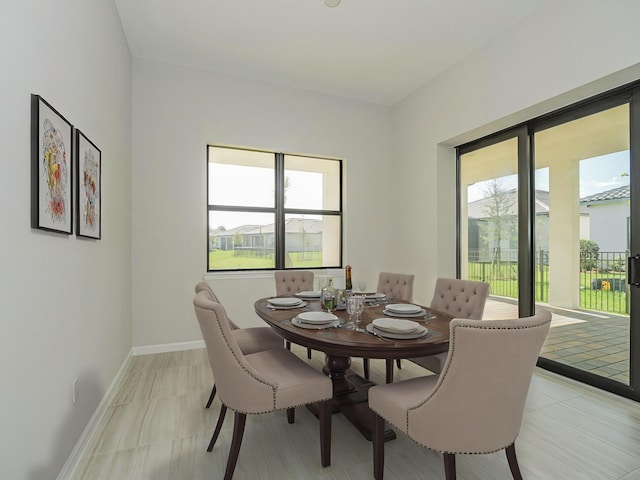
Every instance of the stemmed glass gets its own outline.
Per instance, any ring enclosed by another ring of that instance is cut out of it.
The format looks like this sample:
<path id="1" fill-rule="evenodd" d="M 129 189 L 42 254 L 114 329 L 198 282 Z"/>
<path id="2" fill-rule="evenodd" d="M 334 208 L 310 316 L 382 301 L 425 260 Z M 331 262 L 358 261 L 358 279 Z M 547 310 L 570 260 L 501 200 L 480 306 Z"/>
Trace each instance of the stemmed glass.
<path id="1" fill-rule="evenodd" d="M 357 295 L 353 295 L 347 298 L 347 312 L 349 315 L 349 322 L 345 327 L 352 329 L 357 329 L 360 321 L 360 316 L 364 309 L 364 297 Z"/>
<path id="2" fill-rule="evenodd" d="M 365 304 L 365 297 L 363 296 L 356 296 L 357 300 L 355 302 L 355 307 L 354 309 L 356 317 L 356 321 L 355 328 L 357 329 L 359 326 L 361 318 L 361 314 L 363 313 Z"/>

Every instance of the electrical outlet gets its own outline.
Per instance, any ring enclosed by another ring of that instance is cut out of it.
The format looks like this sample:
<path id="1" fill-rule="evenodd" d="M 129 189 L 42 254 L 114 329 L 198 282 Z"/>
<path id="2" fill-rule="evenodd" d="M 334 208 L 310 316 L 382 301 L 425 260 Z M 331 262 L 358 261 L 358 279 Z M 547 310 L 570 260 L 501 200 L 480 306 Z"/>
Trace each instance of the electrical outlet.
<path id="1" fill-rule="evenodd" d="M 72 402 L 75 403 L 78 397 L 78 377 L 77 377 L 73 380 L 72 385 Z"/>

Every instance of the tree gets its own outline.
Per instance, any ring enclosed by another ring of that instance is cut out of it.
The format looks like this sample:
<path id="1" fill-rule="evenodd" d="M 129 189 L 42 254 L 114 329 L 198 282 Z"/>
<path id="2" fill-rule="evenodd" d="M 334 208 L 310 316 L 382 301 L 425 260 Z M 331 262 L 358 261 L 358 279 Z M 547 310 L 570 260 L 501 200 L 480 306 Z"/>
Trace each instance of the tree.
<path id="1" fill-rule="evenodd" d="M 243 240 L 242 235 L 238 232 L 236 232 L 233 237 L 233 241 L 234 249 L 235 250 L 237 248 L 242 246 Z M 236 252 L 234 250 L 234 257 L 236 254 Z"/>
<path id="2" fill-rule="evenodd" d="M 486 202 L 484 212 L 488 219 L 487 226 L 489 240 L 493 241 L 495 245 L 494 252 L 494 264 L 499 270 L 501 261 L 501 243 L 503 238 L 510 239 L 514 236 L 515 232 L 513 220 L 514 216 L 512 210 L 516 200 L 513 190 L 508 190 L 504 187 L 499 179 L 492 179 L 484 190 Z"/>

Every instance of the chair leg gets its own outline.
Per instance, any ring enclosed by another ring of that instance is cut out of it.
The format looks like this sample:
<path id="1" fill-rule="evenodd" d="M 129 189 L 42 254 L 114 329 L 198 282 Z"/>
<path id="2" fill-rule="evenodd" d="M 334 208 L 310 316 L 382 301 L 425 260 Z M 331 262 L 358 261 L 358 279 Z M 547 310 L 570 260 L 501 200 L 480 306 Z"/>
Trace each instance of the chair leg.
<path id="1" fill-rule="evenodd" d="M 393 383 L 394 367 L 393 363 L 393 359 L 387 359 L 386 362 L 386 384 Z"/>
<path id="2" fill-rule="evenodd" d="M 209 398 L 205 408 L 210 408 L 211 405 L 214 398 L 216 394 L 216 385 L 214 384 Z"/>
<path id="3" fill-rule="evenodd" d="M 309 347 L 307 350 L 307 355 L 308 359 L 311 359 L 312 357 L 312 351 Z"/>
<path id="4" fill-rule="evenodd" d="M 235 469 L 243 436 L 246 420 L 246 414 L 235 412 L 233 436 L 225 473 L 224 480 L 231 480 Z"/>
<path id="5" fill-rule="evenodd" d="M 363 362 L 364 376 L 365 379 L 369 380 L 370 376 L 370 362 L 368 358 L 363 358 Z"/>
<path id="6" fill-rule="evenodd" d="M 519 467 L 516 454 L 515 447 L 514 443 L 508 446 L 507 446 L 505 450 L 509 466 L 514 480 L 523 480 Z"/>
<path id="7" fill-rule="evenodd" d="M 444 461 L 445 477 L 446 480 L 456 480 L 456 471 L 455 458 L 455 454 L 448 453 L 444 453 L 443 456 Z"/>
<path id="8" fill-rule="evenodd" d="M 396 359 L 396 365 L 398 369 L 401 369 L 402 368 L 401 363 L 401 359 Z"/>
<path id="9" fill-rule="evenodd" d="M 227 409 L 226 405 L 223 404 L 220 411 L 218 420 L 212 436 L 211 440 L 207 449 L 208 452 L 211 452 L 216 442 L 222 427 L 223 423 L 226 413 Z"/>
<path id="10" fill-rule="evenodd" d="M 330 399 L 320 402 L 319 407 L 320 438 L 321 452 L 321 463 L 322 467 L 328 467 L 331 463 L 331 447 L 332 425 L 332 400 Z"/>
<path id="11" fill-rule="evenodd" d="M 287 419 L 289 424 L 291 424 L 295 423 L 295 408 L 288 408 L 287 411 Z"/>
<path id="12" fill-rule="evenodd" d="M 373 447 L 374 480 L 383 480 L 384 470 L 384 435 L 385 419 L 374 413 L 375 414 L 372 443 Z"/>

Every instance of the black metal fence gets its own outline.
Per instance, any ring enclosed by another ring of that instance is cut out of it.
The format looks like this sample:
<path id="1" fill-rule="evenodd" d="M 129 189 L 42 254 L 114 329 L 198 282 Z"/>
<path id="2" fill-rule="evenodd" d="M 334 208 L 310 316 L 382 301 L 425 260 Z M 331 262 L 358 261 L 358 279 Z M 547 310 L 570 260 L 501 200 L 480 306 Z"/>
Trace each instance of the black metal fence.
<path id="1" fill-rule="evenodd" d="M 579 288 L 580 292 L 580 308 L 622 314 L 629 314 L 629 289 L 626 278 L 626 260 L 629 252 L 598 252 L 598 255 L 581 254 L 580 263 L 581 267 Z M 468 279 L 488 282 L 491 286 L 491 294 L 514 298 L 518 298 L 518 270 L 517 251 L 513 250 L 491 251 L 469 250 Z M 549 251 L 539 250 L 536 255 L 536 265 L 535 294 L 537 302 L 549 302 Z"/>

